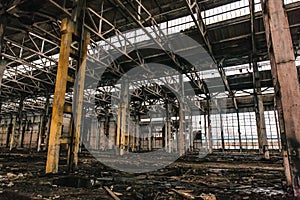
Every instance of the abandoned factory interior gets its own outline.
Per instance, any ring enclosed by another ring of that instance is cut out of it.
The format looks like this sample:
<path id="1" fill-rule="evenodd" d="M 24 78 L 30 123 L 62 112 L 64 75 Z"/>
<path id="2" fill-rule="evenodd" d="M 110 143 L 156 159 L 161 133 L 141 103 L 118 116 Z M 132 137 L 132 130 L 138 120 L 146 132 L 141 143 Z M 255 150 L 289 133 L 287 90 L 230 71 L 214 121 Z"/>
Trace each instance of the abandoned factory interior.
<path id="1" fill-rule="evenodd" d="M 171 200 L 184 199 L 193 200 L 300 199 L 300 90 L 299 86 L 300 64 L 300 0 L 42 0 L 0 0 L 0 200 L 49 200 L 60 199 L 73 200 L 78 199 L 91 200 Z"/>

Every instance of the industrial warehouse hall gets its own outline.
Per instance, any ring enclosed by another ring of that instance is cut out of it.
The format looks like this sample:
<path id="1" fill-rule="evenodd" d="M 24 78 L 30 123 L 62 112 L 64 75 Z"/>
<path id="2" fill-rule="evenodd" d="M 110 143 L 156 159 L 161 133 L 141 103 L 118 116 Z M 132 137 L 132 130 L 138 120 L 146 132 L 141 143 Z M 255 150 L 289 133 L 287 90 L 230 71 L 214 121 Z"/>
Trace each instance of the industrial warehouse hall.
<path id="1" fill-rule="evenodd" d="M 299 86 L 300 64 L 300 0 L 75 0 L 0 0 L 0 200 L 104 199 L 129 200 L 197 199 L 201 200 L 244 199 L 300 199 L 300 90 Z"/>

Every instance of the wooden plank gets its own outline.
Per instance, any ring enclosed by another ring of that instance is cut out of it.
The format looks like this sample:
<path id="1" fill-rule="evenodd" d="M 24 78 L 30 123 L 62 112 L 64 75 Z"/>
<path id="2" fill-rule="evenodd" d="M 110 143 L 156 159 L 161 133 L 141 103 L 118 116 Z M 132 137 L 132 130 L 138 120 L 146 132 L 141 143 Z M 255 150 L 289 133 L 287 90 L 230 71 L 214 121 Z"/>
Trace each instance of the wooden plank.
<path id="1" fill-rule="evenodd" d="M 120 198 L 116 196 L 116 194 L 106 186 L 103 186 L 103 187 L 114 200 L 120 200 Z"/>
<path id="2" fill-rule="evenodd" d="M 196 199 L 195 198 L 194 196 L 188 193 L 189 192 L 191 191 L 184 191 L 172 189 L 171 190 L 177 194 L 185 199 L 192 200 Z"/>

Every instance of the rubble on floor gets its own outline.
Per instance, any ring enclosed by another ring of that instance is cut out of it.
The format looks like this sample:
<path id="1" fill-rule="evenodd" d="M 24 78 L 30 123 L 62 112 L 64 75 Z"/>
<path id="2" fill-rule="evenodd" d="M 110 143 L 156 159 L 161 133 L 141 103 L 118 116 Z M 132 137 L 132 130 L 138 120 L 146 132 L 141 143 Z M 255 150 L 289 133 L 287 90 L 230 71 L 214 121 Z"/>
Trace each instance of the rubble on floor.
<path id="1" fill-rule="evenodd" d="M 42 200 L 51 199 L 66 199 L 70 200 L 75 199 L 120 199 L 128 200 L 137 199 L 144 200 L 153 199 L 157 200 L 168 199 L 196 199 L 205 200 L 228 199 L 291 199 L 290 194 L 285 185 L 284 171 L 282 165 L 282 160 L 279 154 L 272 156 L 271 160 L 265 160 L 256 154 L 250 153 L 214 153 L 204 158 L 200 158 L 196 155 L 188 155 L 179 159 L 174 163 L 162 169 L 152 172 L 140 174 L 131 174 L 114 170 L 105 166 L 89 155 L 81 156 L 80 161 L 79 170 L 71 174 L 67 174 L 67 165 L 60 165 L 60 170 L 58 174 L 54 175 L 45 174 L 45 168 L 46 154 L 42 153 L 26 154 L 25 152 L 5 153 L 0 153 L 0 199 L 37 199 Z M 63 158 L 59 164 L 65 164 L 66 162 Z"/>

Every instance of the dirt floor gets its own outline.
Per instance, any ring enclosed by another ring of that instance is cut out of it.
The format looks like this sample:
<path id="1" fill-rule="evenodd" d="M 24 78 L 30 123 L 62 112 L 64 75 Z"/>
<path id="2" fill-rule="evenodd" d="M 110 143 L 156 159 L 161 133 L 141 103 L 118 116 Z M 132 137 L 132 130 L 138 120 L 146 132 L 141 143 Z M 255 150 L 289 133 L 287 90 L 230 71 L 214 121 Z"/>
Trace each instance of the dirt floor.
<path id="1" fill-rule="evenodd" d="M 105 166 L 95 159 L 90 155 L 86 153 L 80 156 L 79 170 L 71 174 L 67 173 L 66 160 L 61 159 L 60 164 L 59 173 L 55 175 L 49 175 L 45 174 L 45 169 L 46 153 L 28 153 L 28 151 L 17 151 L 11 152 L 1 149 L 0 160 L 0 200 L 45 199 L 65 199 L 69 200 L 78 199 L 82 199 L 86 200 L 93 199 L 120 199 L 124 200 L 141 199 L 149 200 L 153 199 L 157 200 L 162 199 L 202 199 L 206 200 L 223 199 L 293 199 L 288 188 L 286 188 L 282 161 L 280 154 L 274 155 L 268 161 L 253 153 L 216 153 L 209 155 L 204 158 L 200 158 L 196 155 L 188 155 L 181 158 L 172 164 L 162 169 L 153 172 L 140 174 L 131 174 L 117 171 Z"/>

